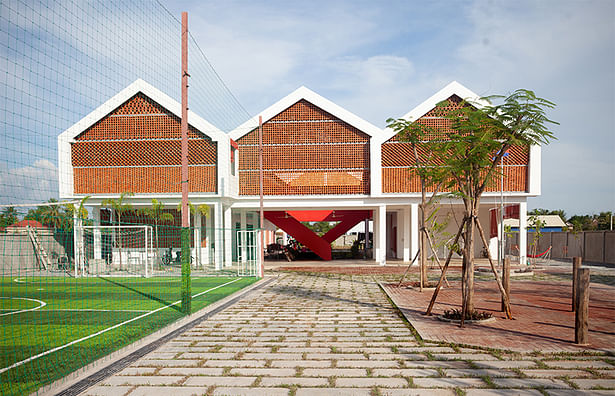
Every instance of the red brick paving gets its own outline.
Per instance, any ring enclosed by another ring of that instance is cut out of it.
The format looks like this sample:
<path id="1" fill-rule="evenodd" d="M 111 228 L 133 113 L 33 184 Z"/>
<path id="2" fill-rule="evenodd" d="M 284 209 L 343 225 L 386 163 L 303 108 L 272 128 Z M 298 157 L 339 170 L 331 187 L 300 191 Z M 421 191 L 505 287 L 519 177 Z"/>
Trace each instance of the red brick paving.
<path id="1" fill-rule="evenodd" d="M 497 321 L 484 324 L 471 324 L 462 329 L 458 324 L 440 321 L 436 317 L 423 315 L 434 291 L 420 291 L 390 284 L 383 284 L 383 288 L 424 339 L 527 352 L 537 351 L 550 352 L 568 351 L 573 352 L 590 349 L 615 351 L 615 286 L 591 283 L 589 312 L 590 346 L 579 346 L 574 344 L 574 312 L 570 312 L 571 286 L 569 282 L 521 280 L 512 278 L 511 283 L 512 313 L 515 320 L 507 320 L 500 310 L 500 296 L 494 281 L 475 281 L 475 307 L 479 310 L 492 312 Z M 460 308 L 460 282 L 451 282 L 451 288 L 443 288 L 440 292 L 433 311 L 434 315 L 441 315 L 445 309 Z"/>

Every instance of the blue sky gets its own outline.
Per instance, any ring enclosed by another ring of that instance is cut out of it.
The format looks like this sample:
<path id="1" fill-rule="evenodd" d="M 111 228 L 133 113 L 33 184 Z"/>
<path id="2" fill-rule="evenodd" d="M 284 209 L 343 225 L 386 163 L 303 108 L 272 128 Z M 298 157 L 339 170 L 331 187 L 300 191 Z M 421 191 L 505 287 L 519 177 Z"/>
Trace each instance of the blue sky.
<path id="1" fill-rule="evenodd" d="M 381 128 L 387 118 L 401 116 L 455 79 L 480 95 L 505 94 L 525 87 L 559 105 L 549 115 L 562 125 L 552 127 L 558 139 L 542 150 L 542 196 L 528 200 L 530 208 L 564 209 L 569 215 L 615 209 L 615 1 L 542 0 L 538 1 L 246 1 L 160 1 L 172 15 L 152 0 L 110 0 L 38 2 L 31 0 L 0 1 L 0 132 L 0 204 L 43 201 L 57 194 L 57 135 L 139 77 L 173 97 L 179 97 L 179 20 L 182 11 L 189 11 L 190 32 L 198 44 L 190 44 L 190 108 L 225 131 L 258 113 L 303 84 Z"/>
<path id="2" fill-rule="evenodd" d="M 564 209 L 568 214 L 615 210 L 615 1 L 434 1 L 327 1 L 303 2 L 281 1 L 168 1 L 163 4 L 175 15 L 188 11 L 190 30 L 222 78 L 250 114 L 254 115 L 298 87 L 304 85 L 378 126 L 383 127 L 387 118 L 403 115 L 454 79 L 480 95 L 507 94 L 518 88 L 532 89 L 540 96 L 553 101 L 558 105 L 549 115 L 561 124 L 552 128 L 558 139 L 543 149 L 542 174 L 542 196 L 528 200 L 530 208 Z"/>

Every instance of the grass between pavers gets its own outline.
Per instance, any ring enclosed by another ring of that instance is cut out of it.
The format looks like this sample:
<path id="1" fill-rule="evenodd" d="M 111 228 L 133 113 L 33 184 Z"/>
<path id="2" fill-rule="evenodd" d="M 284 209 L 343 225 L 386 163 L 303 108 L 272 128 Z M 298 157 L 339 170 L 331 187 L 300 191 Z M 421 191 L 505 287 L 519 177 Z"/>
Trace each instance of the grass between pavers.
<path id="1" fill-rule="evenodd" d="M 28 394 L 100 358 L 160 329 L 184 316 L 180 311 L 180 304 L 170 305 L 181 299 L 181 277 L 159 277 L 147 278 L 125 277 L 70 278 L 64 277 L 42 277 L 20 278 L 21 282 L 15 282 L 13 277 L 0 278 L 0 288 L 3 297 L 0 301 L 0 324 L 0 370 L 56 348 L 60 349 L 0 373 L 0 394 L 13 395 Z M 257 278 L 195 277 L 192 281 L 192 296 L 209 291 L 192 299 L 192 308 L 194 312 L 238 290 L 255 282 Z M 47 304 L 35 310 L 24 311 L 43 304 Z M 80 341 L 76 341 L 89 336 L 93 337 Z M 62 347 L 72 342 L 76 342 L 70 346 Z M 211 290 L 226 283 L 230 284 Z M 147 314 L 158 309 L 155 313 Z M 105 331 L 114 326 L 118 327 Z"/>

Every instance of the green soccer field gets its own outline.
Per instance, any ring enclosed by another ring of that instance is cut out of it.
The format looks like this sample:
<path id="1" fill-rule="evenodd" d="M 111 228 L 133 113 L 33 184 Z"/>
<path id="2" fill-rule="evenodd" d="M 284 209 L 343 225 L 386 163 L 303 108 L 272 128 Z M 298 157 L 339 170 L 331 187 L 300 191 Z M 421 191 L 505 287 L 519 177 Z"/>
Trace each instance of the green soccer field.
<path id="1" fill-rule="evenodd" d="M 152 278 L 118 277 L 75 278 L 65 277 L 0 277 L 0 394 L 26 394 L 35 391 L 42 386 L 52 382 L 89 363 L 137 340 L 181 318 L 181 277 L 158 277 Z M 255 282 L 257 278 L 217 277 L 192 277 L 192 312 L 196 311 L 238 290 Z"/>

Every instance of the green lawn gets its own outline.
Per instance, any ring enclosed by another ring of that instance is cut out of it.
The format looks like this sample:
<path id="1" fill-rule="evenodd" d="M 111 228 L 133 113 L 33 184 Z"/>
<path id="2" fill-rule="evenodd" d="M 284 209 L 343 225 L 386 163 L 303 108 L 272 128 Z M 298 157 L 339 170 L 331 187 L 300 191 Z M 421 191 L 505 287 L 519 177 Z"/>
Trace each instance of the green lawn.
<path id="1" fill-rule="evenodd" d="M 111 352 L 129 344 L 181 318 L 180 303 L 174 304 L 181 299 L 181 277 L 136 278 L 122 277 L 73 278 L 63 277 L 0 277 L 0 370 L 55 348 L 60 349 L 0 373 L 0 394 L 25 394 L 30 393 Z M 194 312 L 256 281 L 254 278 L 212 277 L 192 278 L 192 308 Z M 102 333 L 69 346 L 67 344 L 98 332 Z M 224 284 L 215 290 L 211 289 Z"/>

